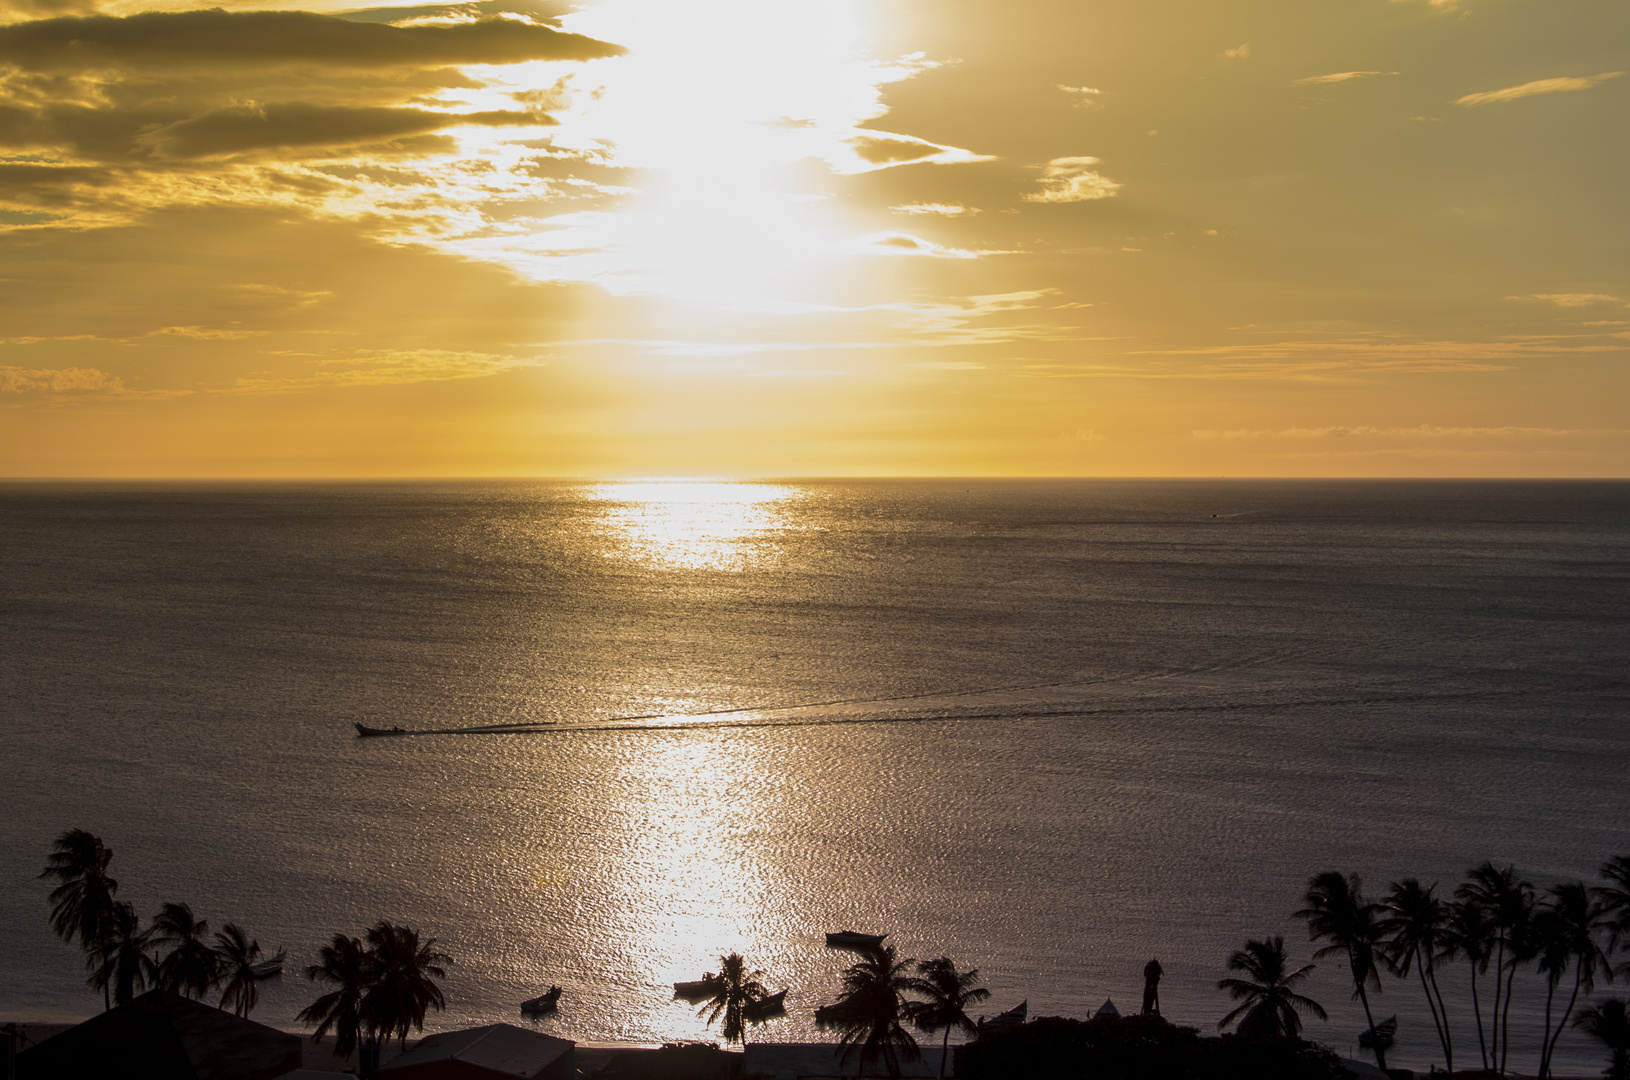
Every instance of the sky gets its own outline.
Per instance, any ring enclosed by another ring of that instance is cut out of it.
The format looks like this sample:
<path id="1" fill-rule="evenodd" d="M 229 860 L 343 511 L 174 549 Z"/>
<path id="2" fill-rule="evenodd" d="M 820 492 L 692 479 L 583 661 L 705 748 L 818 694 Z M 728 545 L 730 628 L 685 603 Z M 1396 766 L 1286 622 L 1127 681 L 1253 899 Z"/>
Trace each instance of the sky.
<path id="1" fill-rule="evenodd" d="M 780 476 L 1630 476 L 1630 4 L 1617 0 L 852 0 L 610 0 L 574 5 L 528 0 L 354 9 L 333 3 L 192 5 L 148 0 L 0 0 L 0 475 L 15 477 Z"/>

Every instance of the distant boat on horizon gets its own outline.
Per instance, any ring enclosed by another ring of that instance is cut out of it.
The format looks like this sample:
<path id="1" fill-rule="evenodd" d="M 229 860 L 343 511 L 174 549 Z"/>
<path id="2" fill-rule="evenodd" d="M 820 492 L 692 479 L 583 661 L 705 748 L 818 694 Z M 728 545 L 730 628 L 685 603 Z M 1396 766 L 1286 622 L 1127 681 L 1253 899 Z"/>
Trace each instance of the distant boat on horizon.
<path id="1" fill-rule="evenodd" d="M 674 999 L 683 1000 L 694 1004 L 712 995 L 720 979 L 712 973 L 707 973 L 701 979 L 674 983 Z"/>
<path id="2" fill-rule="evenodd" d="M 748 1020 L 759 1022 L 785 1014 L 785 1000 L 787 988 L 777 993 L 748 1003 L 743 1008 L 743 1014 Z"/>
<path id="3" fill-rule="evenodd" d="M 404 735 L 408 732 L 400 726 L 387 729 L 370 727 L 358 722 L 353 722 L 359 737 L 370 737 L 400 735 Z"/>

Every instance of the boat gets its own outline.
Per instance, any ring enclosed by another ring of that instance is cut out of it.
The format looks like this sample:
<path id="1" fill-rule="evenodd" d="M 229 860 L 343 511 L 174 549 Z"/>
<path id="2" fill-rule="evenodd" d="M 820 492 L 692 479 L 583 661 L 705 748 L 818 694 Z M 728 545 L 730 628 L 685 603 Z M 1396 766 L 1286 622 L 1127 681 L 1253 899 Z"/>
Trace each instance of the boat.
<path id="1" fill-rule="evenodd" d="M 353 722 L 359 737 L 371 737 L 401 735 L 407 734 L 407 730 L 399 726 L 391 728 L 376 728 L 367 726 L 359 722 Z"/>
<path id="2" fill-rule="evenodd" d="M 1359 1034 L 1357 1042 L 1362 1048 L 1377 1049 L 1384 1051 L 1392 1046 L 1395 1040 L 1398 1025 L 1396 1014 Z"/>
<path id="3" fill-rule="evenodd" d="M 884 934 L 873 935 L 860 933 L 850 930 L 844 930 L 839 932 L 828 932 L 825 936 L 826 946 L 830 948 L 861 949 L 877 948 L 888 935 Z"/>
<path id="4" fill-rule="evenodd" d="M 785 998 L 788 990 L 784 989 L 778 993 L 746 1003 L 743 1008 L 743 1017 L 754 1022 L 761 1022 L 785 1014 Z"/>
<path id="5" fill-rule="evenodd" d="M 520 1008 L 523 1013 L 535 1015 L 550 1013 L 556 1011 L 562 989 L 557 985 L 550 988 L 548 992 L 540 996 L 521 1003 Z"/>
<path id="6" fill-rule="evenodd" d="M 250 970 L 255 979 L 265 979 L 281 974 L 287 957 L 287 948 L 280 948 L 277 954 L 262 962 L 251 965 Z"/>
<path id="7" fill-rule="evenodd" d="M 719 978 L 710 972 L 698 980 L 674 983 L 674 997 L 694 1004 L 713 996 L 719 983 Z"/>
<path id="8" fill-rule="evenodd" d="M 1027 1015 L 1027 999 L 1013 1008 L 988 1019 L 981 1018 L 977 1026 L 982 1030 L 988 1030 L 1025 1023 Z"/>
<path id="9" fill-rule="evenodd" d="M 815 1013 L 817 1025 L 825 1026 L 837 1023 L 842 1015 L 842 1007 L 841 1002 L 818 1007 Z"/>

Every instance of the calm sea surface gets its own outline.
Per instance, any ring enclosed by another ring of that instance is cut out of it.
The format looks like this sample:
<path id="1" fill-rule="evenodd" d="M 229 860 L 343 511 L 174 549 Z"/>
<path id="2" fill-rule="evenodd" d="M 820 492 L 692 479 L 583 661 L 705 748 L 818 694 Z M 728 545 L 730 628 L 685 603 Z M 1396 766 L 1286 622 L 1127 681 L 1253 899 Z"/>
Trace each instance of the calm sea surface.
<path id="1" fill-rule="evenodd" d="M 328 937 L 387 918 L 416 925 L 455 957 L 436 1029 L 520 1018 L 515 1004 L 558 982 L 564 1004 L 542 1028 L 582 1040 L 658 1041 L 709 1035 L 670 989 L 739 949 L 789 1001 L 789 1016 L 756 1030 L 755 1039 L 814 1039 L 813 1007 L 832 999 L 848 956 L 822 948 L 824 930 L 887 931 L 902 953 L 979 967 L 996 1012 L 1028 998 L 1032 1016 L 1137 1007 L 1144 961 L 1159 956 L 1167 1016 L 1208 1028 L 1230 1007 L 1214 984 L 1244 939 L 1283 932 L 1300 962 L 1314 950 L 1292 915 L 1309 875 L 1331 867 L 1360 873 L 1374 893 L 1404 874 L 1452 885 L 1483 858 L 1514 862 L 1537 885 L 1584 876 L 1630 845 L 1630 483 L 961 482 L 603 483 L 496 482 L 294 486 L 0 485 L 0 776 L 0 1014 L 38 1018 L 94 1012 L 77 953 L 50 936 L 41 866 L 56 834 L 82 826 L 111 845 L 121 895 L 146 913 L 177 899 L 307 963 Z M 1418 987 L 1389 979 L 1379 1010 L 1400 1015 L 1399 1063 L 1425 1065 L 1437 1052 Z M 1363 1022 L 1333 957 L 1310 989 L 1333 1015 L 1308 1033 L 1346 1053 Z M 1532 1071 L 1545 992 L 1535 976 L 1520 981 L 1511 1063 Z M 256 1019 L 284 1025 L 318 993 L 292 971 L 264 988 Z M 359 740 L 351 722 L 424 730 L 536 722 L 534 731 Z M 1449 973 L 1460 1063 L 1476 1059 L 1463 967 Z M 1570 1032 L 1561 1068 L 1593 1075 L 1606 1062 Z"/>

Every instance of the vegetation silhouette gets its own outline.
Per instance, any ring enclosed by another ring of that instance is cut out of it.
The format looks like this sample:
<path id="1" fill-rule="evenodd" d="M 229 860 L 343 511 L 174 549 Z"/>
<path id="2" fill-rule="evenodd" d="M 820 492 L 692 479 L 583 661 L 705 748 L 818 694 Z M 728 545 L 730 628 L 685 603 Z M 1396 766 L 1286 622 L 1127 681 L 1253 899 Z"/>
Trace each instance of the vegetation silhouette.
<path id="1" fill-rule="evenodd" d="M 154 920 L 152 942 L 159 951 L 169 948 L 159 959 L 157 970 L 159 988 L 201 999 L 218 980 L 218 957 L 206 940 L 209 927 L 207 920 L 197 918 L 188 904 L 182 903 L 165 903 Z"/>
<path id="2" fill-rule="evenodd" d="M 1382 905 L 1377 929 L 1384 936 L 1383 955 L 1391 970 L 1401 978 L 1407 978 L 1412 968 L 1419 978 L 1448 1070 L 1453 1071 L 1452 1037 L 1443 1000 L 1436 979 L 1435 960 L 1445 953 L 1449 919 L 1448 906 L 1435 896 L 1436 885 L 1424 887 L 1417 878 L 1409 877 L 1393 883 Z"/>
<path id="3" fill-rule="evenodd" d="M 1489 860 L 1468 872 L 1468 880 L 1457 888 L 1456 895 L 1481 907 L 1494 929 L 1495 999 L 1492 1007 L 1489 1056 L 1491 1067 L 1504 1075 L 1509 1051 L 1509 1014 L 1512 984 L 1518 967 L 1532 958 L 1530 926 L 1533 914 L 1533 886 L 1517 877 L 1513 866 L 1497 867 Z"/>
<path id="4" fill-rule="evenodd" d="M 115 905 L 98 949 L 87 957 L 87 965 L 92 972 L 88 981 L 94 989 L 102 990 L 107 1000 L 111 987 L 111 1005 L 124 1005 L 148 987 L 157 985 L 158 974 L 157 965 L 151 954 L 151 929 L 143 929 L 132 905 L 120 902 Z"/>
<path id="5" fill-rule="evenodd" d="M 1481 905 L 1470 899 L 1462 899 L 1448 906 L 1448 918 L 1445 930 L 1445 958 L 1464 957 L 1470 966 L 1470 989 L 1483 1071 L 1491 1070 L 1491 1045 L 1484 1025 L 1479 992 L 1479 976 L 1486 973 L 1494 952 L 1497 932 L 1492 919 Z"/>
<path id="6" fill-rule="evenodd" d="M 1301 1012 L 1327 1020 L 1327 1013 L 1316 1001 L 1295 992 L 1293 988 L 1316 968 L 1312 963 L 1290 971 L 1282 935 L 1264 941 L 1248 940 L 1244 949 L 1233 953 L 1227 964 L 1229 970 L 1244 973 L 1248 978 L 1227 977 L 1217 983 L 1218 988 L 1226 990 L 1241 1004 L 1217 1022 L 1221 1030 L 1239 1018 L 1237 1033 L 1241 1035 L 1265 1035 L 1297 1038 L 1301 1031 Z"/>
<path id="7" fill-rule="evenodd" d="M 450 956 L 435 950 L 436 939 L 430 938 L 422 942 L 416 929 L 381 920 L 365 932 L 368 950 L 370 980 L 358 1010 L 370 1033 L 386 1040 L 397 1036 L 405 1049 L 409 1029 L 422 1030 L 429 1009 L 445 1009 L 445 999 L 435 979 L 446 977 L 445 965 L 453 963 Z"/>
<path id="8" fill-rule="evenodd" d="M 1626 1003 L 1621 999 L 1608 999 L 1580 1012 L 1573 1023 L 1604 1044 L 1610 1053 L 1610 1063 L 1603 1075 L 1610 1080 L 1630 1080 L 1630 1019 L 1626 1012 Z"/>
<path id="9" fill-rule="evenodd" d="M 215 936 L 216 946 L 217 978 L 224 988 L 220 1006 L 224 1010 L 230 1002 L 235 1015 L 246 1018 L 258 1000 L 257 978 L 253 969 L 261 956 L 261 947 L 236 924 L 228 923 Z"/>
<path id="10" fill-rule="evenodd" d="M 1356 875 L 1344 875 L 1335 870 L 1317 874 L 1310 882 L 1305 898 L 1306 907 L 1295 913 L 1307 922 L 1310 935 L 1314 940 L 1329 940 L 1331 944 L 1317 951 L 1315 957 L 1344 952 L 1347 957 L 1355 995 L 1361 1002 L 1370 1030 L 1376 1029 L 1366 987 L 1381 988 L 1375 953 L 1379 938 L 1375 918 L 1375 907 L 1363 898 L 1360 878 Z M 1378 1041 L 1374 1048 L 1378 1066 L 1385 1070 L 1385 1049 Z"/>
<path id="11" fill-rule="evenodd" d="M 824 1030 L 834 1028 L 839 1030 L 840 1066 L 846 1066 L 858 1050 L 859 1061 L 857 1076 L 880 1060 L 891 1077 L 901 1076 L 900 1061 L 914 1062 L 922 1057 L 917 1043 L 899 1022 L 905 1014 L 904 995 L 912 989 L 912 977 L 905 973 L 916 960 L 898 957 L 893 946 L 875 946 L 864 951 L 861 960 L 849 967 L 843 975 L 843 993 L 837 1002 L 816 1012 L 817 1026 Z"/>
<path id="12" fill-rule="evenodd" d="M 334 985 L 336 989 L 320 997 L 296 1016 L 297 1021 L 318 1024 L 312 1041 L 320 1041 L 331 1029 L 335 1034 L 335 1055 L 346 1059 L 355 1050 L 360 1040 L 363 1021 L 361 1007 L 370 982 L 370 960 L 360 939 L 336 933 L 330 943 L 321 948 L 318 962 L 305 968 L 305 976 L 312 981 Z"/>
<path id="13" fill-rule="evenodd" d="M 758 980 L 763 971 L 747 971 L 745 961 L 741 954 L 734 952 L 720 957 L 720 969 L 712 984 L 712 995 L 701 1004 L 698 1015 L 704 1016 L 708 1026 L 723 1017 L 722 1035 L 727 1043 L 745 1044 L 748 1005 L 761 999 L 767 994 L 765 988 Z"/>
<path id="14" fill-rule="evenodd" d="M 76 938 L 87 953 L 99 951 L 113 917 L 118 884 L 107 872 L 113 853 L 99 838 L 84 830 L 76 828 L 63 833 L 58 837 L 39 878 L 56 880 L 57 885 L 48 897 L 52 905 L 51 921 L 54 932 L 67 943 L 73 944 Z M 112 1007 L 108 984 L 103 982 L 104 1008 Z"/>
<path id="15" fill-rule="evenodd" d="M 907 980 L 907 991 L 921 995 L 923 1000 L 905 1002 L 903 1007 L 907 1016 L 918 1029 L 931 1034 L 936 1031 L 944 1030 L 939 1075 L 943 1078 L 949 1053 L 948 1044 L 953 1029 L 969 1035 L 977 1033 L 977 1024 L 966 1014 L 967 1007 L 989 998 L 989 991 L 977 985 L 979 969 L 958 972 L 951 958 L 943 956 L 917 963 L 918 976 Z"/>
<path id="16" fill-rule="evenodd" d="M 1577 1003 L 1581 990 L 1587 993 L 1594 991 L 1597 972 L 1611 971 L 1607 955 L 1596 942 L 1595 934 L 1602 921 L 1600 911 L 1591 901 L 1589 890 L 1583 882 L 1570 882 L 1551 887 L 1548 899 L 1535 919 L 1535 938 L 1540 970 L 1546 977 L 1547 991 L 1543 1044 L 1538 1073 L 1539 1078 L 1549 1077 L 1556 1045 Z M 1574 971 L 1573 985 L 1567 1004 L 1553 1031 L 1551 1024 L 1554 997 L 1558 986 L 1570 966 Z"/>

